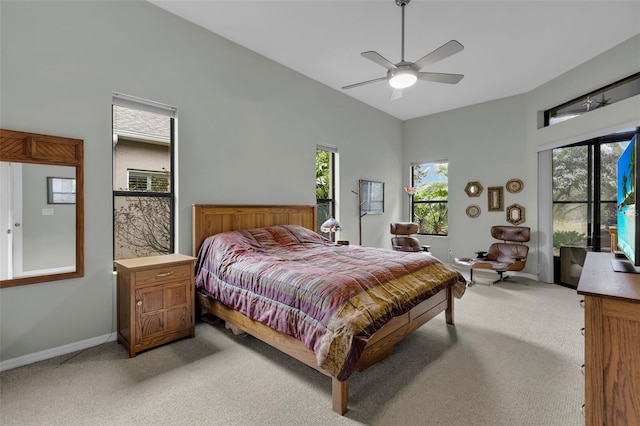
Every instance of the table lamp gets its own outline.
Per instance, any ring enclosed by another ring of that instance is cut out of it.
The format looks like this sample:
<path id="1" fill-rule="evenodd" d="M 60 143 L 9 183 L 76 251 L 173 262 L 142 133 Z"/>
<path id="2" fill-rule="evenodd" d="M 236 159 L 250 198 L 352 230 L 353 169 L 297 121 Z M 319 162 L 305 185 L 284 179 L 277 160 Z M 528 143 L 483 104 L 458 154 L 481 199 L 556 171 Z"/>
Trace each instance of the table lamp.
<path id="1" fill-rule="evenodd" d="M 333 238 L 332 234 L 336 231 L 342 230 L 341 229 L 341 225 L 335 218 L 331 217 L 330 218 L 323 223 L 322 223 L 321 227 L 321 231 L 324 232 L 328 232 L 329 234 L 329 239 L 332 243 L 333 242 Z"/>

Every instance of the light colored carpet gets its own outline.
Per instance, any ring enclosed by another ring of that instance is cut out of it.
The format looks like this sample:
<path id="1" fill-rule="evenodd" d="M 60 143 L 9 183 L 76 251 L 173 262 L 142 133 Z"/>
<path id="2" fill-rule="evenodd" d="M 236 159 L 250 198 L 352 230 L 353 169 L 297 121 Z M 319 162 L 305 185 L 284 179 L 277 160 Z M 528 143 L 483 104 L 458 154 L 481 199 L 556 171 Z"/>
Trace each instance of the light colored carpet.
<path id="1" fill-rule="evenodd" d="M 575 290 L 516 277 L 512 281 L 488 286 L 490 275 L 479 279 L 455 305 L 456 327 L 447 326 L 442 313 L 398 345 L 393 356 L 362 373 L 355 373 L 350 382 L 349 410 L 343 418 L 331 410 L 330 379 L 249 336 L 233 336 L 219 326 L 198 322 L 195 338 L 183 340 L 144 352 L 130 360 L 124 347 L 112 342 L 83 351 L 0 373 L 0 423 L 4 425 L 351 425 L 583 425 L 585 420 L 580 411 L 584 393 L 584 378 L 579 368 L 583 361 L 583 313 Z"/>

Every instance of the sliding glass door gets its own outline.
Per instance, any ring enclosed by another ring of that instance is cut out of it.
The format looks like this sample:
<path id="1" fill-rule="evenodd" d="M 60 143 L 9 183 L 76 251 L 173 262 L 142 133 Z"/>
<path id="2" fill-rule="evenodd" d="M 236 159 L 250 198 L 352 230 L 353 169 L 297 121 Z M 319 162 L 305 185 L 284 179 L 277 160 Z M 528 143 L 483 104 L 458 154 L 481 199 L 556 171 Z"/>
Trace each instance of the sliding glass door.
<path id="1" fill-rule="evenodd" d="M 577 246 L 588 247 L 594 251 L 609 251 L 610 247 L 609 226 L 616 226 L 616 167 L 618 158 L 635 132 L 634 128 L 568 146 L 554 149 L 553 154 L 553 237 L 554 255 L 559 256 L 560 246 Z"/>

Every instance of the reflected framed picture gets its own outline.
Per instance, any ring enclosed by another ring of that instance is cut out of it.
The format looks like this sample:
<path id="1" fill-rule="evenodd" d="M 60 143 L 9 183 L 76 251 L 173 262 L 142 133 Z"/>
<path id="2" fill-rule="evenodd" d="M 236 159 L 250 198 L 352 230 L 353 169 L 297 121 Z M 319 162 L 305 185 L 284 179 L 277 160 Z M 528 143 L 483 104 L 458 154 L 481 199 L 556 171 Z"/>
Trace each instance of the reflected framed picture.
<path id="1" fill-rule="evenodd" d="M 47 177 L 47 204 L 76 204 L 76 178 Z"/>
<path id="2" fill-rule="evenodd" d="M 359 193 L 360 197 L 360 215 L 369 214 L 382 214 L 384 211 L 384 183 L 380 182 L 365 180 L 360 180 L 359 185 L 360 189 Z"/>

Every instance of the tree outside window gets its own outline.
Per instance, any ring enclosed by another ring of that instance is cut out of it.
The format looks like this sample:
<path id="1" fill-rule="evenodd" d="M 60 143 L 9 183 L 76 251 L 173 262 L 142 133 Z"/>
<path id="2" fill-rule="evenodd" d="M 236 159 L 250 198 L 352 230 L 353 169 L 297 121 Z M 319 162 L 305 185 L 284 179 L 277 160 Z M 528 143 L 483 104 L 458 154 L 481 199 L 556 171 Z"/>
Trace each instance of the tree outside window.
<path id="1" fill-rule="evenodd" d="M 608 250 L 610 243 L 608 228 L 617 224 L 616 198 L 617 184 L 617 161 L 633 134 L 633 130 L 628 130 L 585 141 L 574 145 L 554 149 L 552 154 L 553 168 L 553 187 L 552 191 L 553 201 L 553 240 L 554 254 L 559 256 L 560 246 L 575 246 L 590 247 L 595 251 Z"/>
<path id="2" fill-rule="evenodd" d="M 416 187 L 416 191 L 412 198 L 411 209 L 412 207 L 412 220 L 419 224 L 419 234 L 438 235 L 448 235 L 448 162 L 434 162 L 432 163 L 425 163 L 412 166 L 412 186 Z"/>
<path id="3" fill-rule="evenodd" d="M 172 182 L 173 118 L 166 115 L 114 105 L 113 112 L 113 123 L 114 139 L 113 150 L 114 260 L 165 254 L 173 252 L 174 236 L 173 228 L 174 218 L 174 192 Z"/>
<path id="4" fill-rule="evenodd" d="M 316 232 L 324 235 L 328 237 L 328 233 L 321 233 L 321 224 L 331 217 L 335 217 L 335 193 L 334 184 L 335 176 L 334 172 L 335 166 L 335 152 L 318 147 L 316 150 L 316 191 L 317 217 Z"/>

